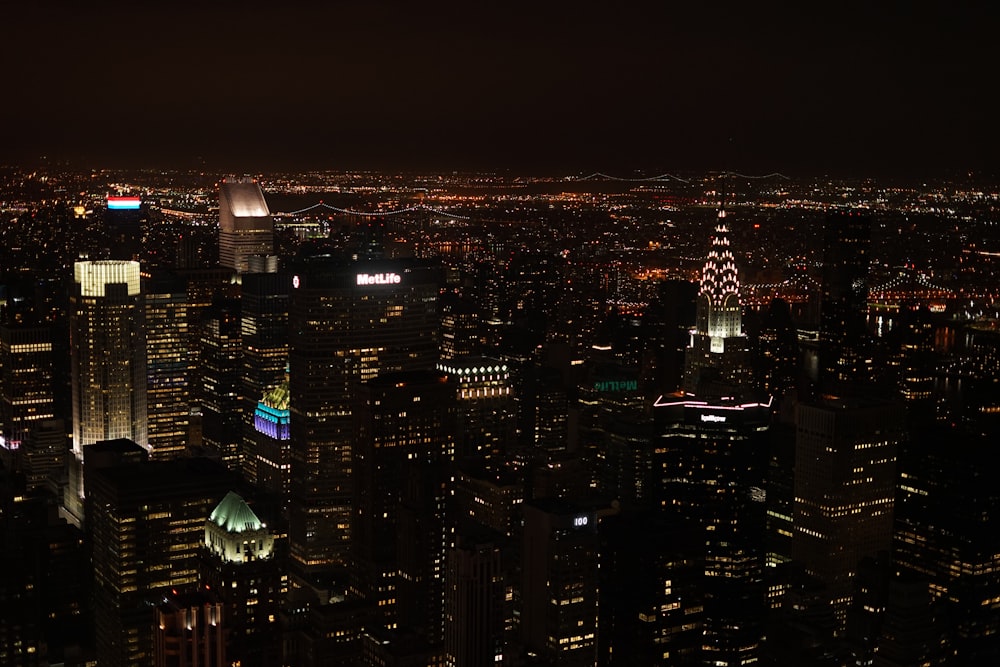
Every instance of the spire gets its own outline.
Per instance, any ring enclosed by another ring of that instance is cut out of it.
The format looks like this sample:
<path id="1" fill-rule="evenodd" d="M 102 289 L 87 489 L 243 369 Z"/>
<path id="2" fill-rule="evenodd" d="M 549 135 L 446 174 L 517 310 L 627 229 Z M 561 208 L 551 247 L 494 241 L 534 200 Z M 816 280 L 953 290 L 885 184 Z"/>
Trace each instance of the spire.
<path id="1" fill-rule="evenodd" d="M 707 296 L 711 306 L 721 307 L 729 294 L 735 295 L 738 299 L 740 287 L 738 271 L 730 245 L 728 228 L 725 209 L 720 205 L 718 216 L 707 259 L 702 270 L 702 276 L 699 294 Z"/>

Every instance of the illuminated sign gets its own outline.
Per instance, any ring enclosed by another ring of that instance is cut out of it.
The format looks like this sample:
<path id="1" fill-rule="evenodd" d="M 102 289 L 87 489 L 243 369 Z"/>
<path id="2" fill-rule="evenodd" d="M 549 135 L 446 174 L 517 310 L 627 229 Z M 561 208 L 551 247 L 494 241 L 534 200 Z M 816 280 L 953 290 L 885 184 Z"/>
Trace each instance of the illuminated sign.
<path id="1" fill-rule="evenodd" d="M 388 272 L 386 273 L 378 273 L 374 274 L 360 273 L 356 275 L 356 284 L 360 286 L 363 285 L 380 285 L 399 284 L 402 277 L 395 273 Z"/>
<path id="2" fill-rule="evenodd" d="M 598 381 L 593 383 L 593 389 L 600 392 L 629 391 L 634 391 L 638 389 L 638 385 L 637 380 L 627 380 L 623 381 Z"/>
<path id="3" fill-rule="evenodd" d="M 702 414 L 699 419 L 703 422 L 725 422 L 726 418 L 725 416 L 710 414 Z"/>
<path id="4" fill-rule="evenodd" d="M 589 518 L 586 515 L 582 516 L 574 517 L 573 522 L 574 527 L 582 527 L 587 526 L 589 522 Z"/>
<path id="5" fill-rule="evenodd" d="M 300 279 L 298 275 L 294 275 L 292 280 L 292 284 L 293 288 L 297 288 L 296 289 L 300 287 Z"/>
<path id="6" fill-rule="evenodd" d="M 107 206 L 109 210 L 138 210 L 141 206 L 141 197 L 136 197 L 107 196 Z"/>

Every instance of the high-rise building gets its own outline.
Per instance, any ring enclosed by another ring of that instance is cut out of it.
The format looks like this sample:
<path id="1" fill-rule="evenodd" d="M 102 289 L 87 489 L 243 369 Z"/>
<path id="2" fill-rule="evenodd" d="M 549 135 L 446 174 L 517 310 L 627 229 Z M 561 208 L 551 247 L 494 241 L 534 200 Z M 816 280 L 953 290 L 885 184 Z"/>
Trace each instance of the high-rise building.
<path id="1" fill-rule="evenodd" d="M 68 518 L 79 525 L 83 518 L 83 474 L 84 448 L 97 442 L 123 438 L 131 440 L 148 449 L 146 349 L 139 263 L 134 261 L 76 261 L 74 291 L 71 297 L 70 327 L 73 453 L 69 469 L 69 483 L 64 502 Z"/>
<path id="2" fill-rule="evenodd" d="M 0 325 L 0 425 L 2 429 L 0 445 L 9 450 L 16 450 L 22 445 L 35 422 L 52 419 L 54 415 L 54 388 L 53 327 L 48 324 L 29 325 L 13 322 Z"/>
<path id="3" fill-rule="evenodd" d="M 432 644 L 439 641 L 443 584 L 444 479 L 454 455 L 456 404 L 456 382 L 438 371 L 406 371 L 379 375 L 358 387 L 358 399 L 353 411 L 356 428 L 354 467 L 353 531 L 355 590 L 378 608 L 384 627 L 419 630 Z M 401 538 L 409 531 L 414 531 L 409 541 Z M 406 577 L 408 568 L 419 576 Z"/>
<path id="4" fill-rule="evenodd" d="M 502 664 L 505 644 L 505 594 L 506 586 L 502 546 L 484 530 L 485 534 L 460 535 L 445 553 L 444 646 L 446 667 L 469 667 Z"/>
<path id="5" fill-rule="evenodd" d="M 148 222 L 148 205 L 143 203 L 142 198 L 138 196 L 107 196 L 104 214 L 105 232 L 107 236 L 107 258 L 114 260 L 139 261 L 142 257 L 144 228 Z"/>
<path id="6" fill-rule="evenodd" d="M 220 224 L 219 240 L 220 264 L 241 273 L 249 271 L 249 257 L 257 255 L 273 255 L 273 221 L 262 191 L 259 185 L 255 180 L 247 178 L 227 179 L 220 184 L 220 202 L 219 206 Z"/>
<path id="7" fill-rule="evenodd" d="M 73 420 L 73 452 L 81 459 L 84 447 L 95 442 L 119 438 L 127 438 L 147 447 L 146 353 L 139 265 L 136 261 L 107 261 L 81 261 L 75 263 L 75 290 L 71 298 L 70 332 L 72 364 Z"/>
<path id="8" fill-rule="evenodd" d="M 243 498 L 230 491 L 213 511 L 205 525 L 204 539 L 205 549 L 202 555 L 201 582 L 215 592 L 222 604 L 223 614 L 228 632 L 225 640 L 229 660 L 238 662 L 244 667 L 280 664 L 281 656 L 280 603 L 283 598 L 282 569 L 276 548 L 274 535 Z"/>
<path id="9" fill-rule="evenodd" d="M 855 210 L 833 210 L 827 214 L 824 229 L 819 365 L 819 379 L 822 389 L 835 389 L 846 382 L 864 382 L 868 375 L 869 354 L 865 319 L 867 308 L 872 219 L 868 212 Z"/>
<path id="10" fill-rule="evenodd" d="M 284 382 L 264 393 L 253 412 L 253 431 L 244 440 L 245 447 L 243 471 L 245 476 L 260 489 L 281 498 L 281 504 L 287 511 L 291 482 L 291 464 L 289 387 L 287 377 Z"/>
<path id="11" fill-rule="evenodd" d="M 281 385 L 285 387 L 283 406 L 269 405 L 270 409 L 287 410 L 288 320 L 288 304 L 291 281 L 290 275 L 275 273 L 248 273 L 243 275 L 241 283 L 241 324 L 243 400 L 243 475 L 252 483 L 277 493 L 285 485 L 272 483 L 282 477 L 279 471 L 283 469 L 287 479 L 287 456 L 288 434 L 278 440 L 286 444 L 284 456 L 268 447 L 272 441 L 258 444 L 257 412 L 265 398 Z M 269 448 L 267 453 L 260 452 L 261 447 Z M 263 471 L 260 466 L 271 467 Z M 278 421 L 282 415 L 274 415 Z"/>
<path id="12" fill-rule="evenodd" d="M 231 470 L 241 471 L 241 462 L 243 435 L 243 400 L 241 323 L 239 303 L 234 300 L 217 301 L 203 316 L 199 343 L 200 347 L 201 375 L 200 397 L 203 445 L 215 452 Z"/>
<path id="13" fill-rule="evenodd" d="M 697 303 L 696 326 L 685 356 L 684 391 L 693 394 L 722 391 L 731 396 L 732 389 L 748 385 L 747 342 L 742 330 L 742 316 L 739 292 L 740 285 L 737 265 L 731 249 L 725 209 L 720 209 L 707 260 L 703 268 Z"/>
<path id="14" fill-rule="evenodd" d="M 828 397 L 811 404 L 800 404 L 797 409 L 793 515 L 794 531 L 792 546 L 793 558 L 826 587 L 829 602 L 841 627 L 854 596 L 855 580 L 860 562 L 890 548 L 892 541 L 897 452 L 904 434 L 902 410 L 896 405 L 877 401 Z"/>
<path id="15" fill-rule="evenodd" d="M 694 520 L 704 535 L 694 556 L 703 562 L 703 578 L 700 585 L 705 597 L 702 657 L 708 664 L 735 666 L 758 660 L 765 598 L 763 579 L 765 510 L 764 481 L 766 473 L 771 402 L 757 399 L 688 397 L 678 394 L 659 398 L 653 409 L 658 437 L 655 444 L 656 494 L 662 508 L 677 511 Z"/>
<path id="16" fill-rule="evenodd" d="M 146 344 L 148 441 L 151 459 L 170 459 L 181 454 L 188 442 L 190 403 L 190 391 L 188 379 L 188 336 L 187 293 L 185 280 L 169 274 L 156 274 L 143 281 L 144 313 Z"/>
<path id="17" fill-rule="evenodd" d="M 289 534 L 292 567 L 302 574 L 328 572 L 349 565 L 351 554 L 351 515 L 354 461 L 353 398 L 359 384 L 382 373 L 407 370 L 432 370 L 437 360 L 437 321 L 436 304 L 440 281 L 439 265 L 413 260 L 355 260 L 321 256 L 304 260 L 293 280 L 289 314 L 290 330 L 289 364 L 292 455 L 292 479 Z"/>
<path id="18" fill-rule="evenodd" d="M 456 458 L 467 456 L 478 456 L 489 460 L 499 458 L 512 445 L 515 434 L 515 409 L 509 370 L 506 364 L 497 359 L 480 357 L 461 357 L 444 360 L 438 364 L 438 369 L 452 376 L 458 382 L 458 426 L 456 430 Z"/>
<path id="19" fill-rule="evenodd" d="M 198 583 L 200 554 L 204 546 L 205 522 L 233 484 L 232 476 L 219 464 L 206 459 L 182 458 L 172 460 L 107 466 L 87 465 L 87 523 L 92 553 L 96 653 L 102 666 L 151 665 L 154 657 L 154 606 L 173 588 L 180 590 Z"/>
<path id="20" fill-rule="evenodd" d="M 563 667 L 595 665 L 597 656 L 598 595 L 598 563 L 599 543 L 597 525 L 600 513 L 560 499 L 543 499 L 523 503 L 524 519 L 522 583 L 521 587 L 522 607 L 521 627 L 524 646 L 552 665 Z"/>
<path id="21" fill-rule="evenodd" d="M 600 524 L 600 585 L 598 665 L 608 667 L 640 665 L 652 667 L 701 664 L 701 652 L 704 627 L 703 562 L 698 555 L 703 537 L 700 527 L 688 518 L 659 512 L 642 511 L 607 517 Z"/>
<path id="22" fill-rule="evenodd" d="M 225 638 L 229 624 L 225 616 L 223 604 L 219 600 L 215 591 L 208 589 L 200 589 L 189 592 L 169 592 L 155 609 L 154 628 L 155 632 L 154 667 L 225 667 L 231 664 L 227 655 Z"/>

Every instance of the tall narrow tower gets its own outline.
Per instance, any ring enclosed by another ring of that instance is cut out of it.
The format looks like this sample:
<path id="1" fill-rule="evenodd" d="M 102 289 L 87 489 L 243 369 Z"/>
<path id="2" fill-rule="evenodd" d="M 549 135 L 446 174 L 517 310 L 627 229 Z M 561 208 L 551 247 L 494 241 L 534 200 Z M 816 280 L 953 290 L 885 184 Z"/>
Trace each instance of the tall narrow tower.
<path id="1" fill-rule="evenodd" d="M 83 447 L 104 440 L 127 438 L 147 447 L 146 359 L 139 263 L 134 261 L 77 261 L 74 266 L 75 288 L 71 301 L 70 331 L 73 420 L 73 452 L 82 461 Z"/>
<path id="2" fill-rule="evenodd" d="M 65 498 L 66 517 L 79 525 L 83 518 L 83 474 L 84 448 L 100 441 L 125 438 L 148 448 L 146 354 L 139 263 L 134 261 L 77 261 L 74 266 L 75 284 L 71 300 L 70 329 L 73 436 L 68 488 Z"/>
<path id="3" fill-rule="evenodd" d="M 685 357 L 684 392 L 694 394 L 714 393 L 722 387 L 735 388 L 746 385 L 747 369 L 747 343 L 742 331 L 742 325 L 738 269 L 731 249 L 725 210 L 720 208 L 708 257 L 704 265 L 697 302 L 696 326 Z"/>
<path id="4" fill-rule="evenodd" d="M 220 264 L 241 273 L 249 271 L 249 256 L 273 255 L 273 221 L 260 187 L 254 180 L 246 178 L 232 180 L 227 178 L 221 183 L 219 212 L 220 218 Z"/>

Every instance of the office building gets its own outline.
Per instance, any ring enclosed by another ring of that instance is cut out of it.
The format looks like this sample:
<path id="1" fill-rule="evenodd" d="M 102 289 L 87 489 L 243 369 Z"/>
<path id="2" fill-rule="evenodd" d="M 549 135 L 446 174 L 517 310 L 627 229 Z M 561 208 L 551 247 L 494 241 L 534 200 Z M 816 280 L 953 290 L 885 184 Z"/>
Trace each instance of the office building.
<path id="1" fill-rule="evenodd" d="M 244 499 L 234 492 L 229 492 L 215 508 L 205 524 L 201 572 L 201 582 L 218 597 L 227 629 L 225 640 L 227 658 L 245 667 L 274 665 L 281 663 L 281 641 L 280 610 L 284 592 L 282 564 L 278 556 L 273 532 L 257 515 Z"/>
<path id="2" fill-rule="evenodd" d="M 845 384 L 863 382 L 870 377 L 870 351 L 866 323 L 872 220 L 868 211 L 852 210 L 834 210 L 827 213 L 824 229 L 819 365 L 819 384 L 824 391 L 836 391 Z"/>
<path id="3" fill-rule="evenodd" d="M 147 426 L 145 336 L 138 261 L 81 261 L 75 263 L 75 290 L 71 298 L 70 333 L 72 362 L 73 428 L 73 450 L 78 459 L 82 459 L 83 448 L 95 442 L 126 437 L 144 446 L 148 445 Z"/>
<path id="4" fill-rule="evenodd" d="M 521 638 L 526 649 L 536 654 L 548 664 L 560 667 L 590 667 L 597 662 L 598 603 L 598 564 L 599 542 L 597 524 L 601 513 L 560 499 L 545 499 L 525 502 L 523 506 L 524 514 L 521 597 L 522 601 Z"/>
<path id="5" fill-rule="evenodd" d="M 793 514 L 794 532 L 792 544 L 793 559 L 826 587 L 828 600 L 842 629 L 846 619 L 846 612 L 854 597 L 856 577 L 861 560 L 888 551 L 892 542 L 894 497 L 896 492 L 896 465 L 898 449 L 904 435 L 902 411 L 898 406 L 880 401 L 829 397 L 797 407 Z"/>
<path id="6" fill-rule="evenodd" d="M 283 484 L 273 484 L 282 476 L 279 471 L 284 470 L 284 478 L 288 477 L 287 436 L 277 439 L 285 444 L 283 456 L 270 445 L 272 441 L 258 444 L 257 412 L 276 388 L 284 386 L 284 400 L 278 400 L 284 407 L 268 404 L 267 408 L 287 411 L 288 321 L 288 303 L 292 276 L 276 273 L 247 273 L 242 276 L 240 291 L 241 312 L 240 317 L 242 351 L 243 472 L 245 478 L 250 482 L 274 492 L 282 493 Z M 275 415 L 275 419 L 287 419 L 287 415 Z M 267 448 L 268 452 L 260 452 L 261 447 Z"/>
<path id="7" fill-rule="evenodd" d="M 70 326 L 73 456 L 69 462 L 69 484 L 63 498 L 67 518 L 79 526 L 83 519 L 84 479 L 81 468 L 84 461 L 84 448 L 97 442 L 122 438 L 132 440 L 148 450 L 146 349 L 139 262 L 130 261 L 77 261 L 74 266 L 74 290 L 70 299 Z"/>
<path id="8" fill-rule="evenodd" d="M 765 511 L 764 483 L 768 459 L 768 432 L 771 415 L 771 402 L 753 398 L 706 398 L 677 394 L 660 397 L 654 405 L 654 420 L 657 436 L 654 453 L 656 496 L 662 509 L 678 512 L 694 521 L 704 536 L 695 555 L 703 564 L 703 577 L 700 586 L 705 598 L 702 658 L 710 664 L 735 666 L 758 660 L 765 596 L 763 580 Z"/>
<path id="9" fill-rule="evenodd" d="M 233 478 L 220 464 L 206 459 L 181 458 L 173 460 L 102 466 L 86 465 L 87 521 L 93 571 L 93 592 L 97 656 L 101 666 L 148 665 L 154 660 L 154 608 L 171 589 L 183 590 L 198 583 L 200 555 L 204 548 L 205 522 L 232 486 Z"/>
<path id="10" fill-rule="evenodd" d="M 239 273 L 249 272 L 249 257 L 260 255 L 273 255 L 273 221 L 262 191 L 259 185 L 255 180 L 247 178 L 226 178 L 220 185 L 219 208 L 219 263 Z"/>
<path id="11" fill-rule="evenodd" d="M 148 443 L 151 459 L 168 459 L 181 455 L 188 441 L 190 406 L 190 386 L 188 380 L 188 322 L 186 281 L 172 274 L 158 273 L 143 280 L 144 314 L 146 341 Z"/>
<path id="12" fill-rule="evenodd" d="M 106 206 L 103 217 L 107 246 L 107 257 L 112 260 L 138 261 L 142 259 L 145 228 L 148 223 L 148 204 L 144 203 L 140 196 L 128 196 L 115 195 L 106 197 Z"/>
<path id="13" fill-rule="evenodd" d="M 476 356 L 445 359 L 438 364 L 438 369 L 452 377 L 458 384 L 458 420 L 456 448 L 456 459 L 468 456 L 479 456 L 488 460 L 500 458 L 514 442 L 515 432 L 515 406 L 508 366 L 500 360 L 488 357 Z"/>
<path id="14" fill-rule="evenodd" d="M 232 471 L 240 471 L 243 448 L 242 352 L 240 306 L 236 300 L 218 301 L 203 313 L 199 342 L 200 374 L 200 400 L 202 419 L 202 444 L 221 458 Z"/>
<path id="15" fill-rule="evenodd" d="M 0 446 L 13 452 L 22 446 L 35 422 L 50 420 L 55 416 L 54 379 L 53 327 L 49 324 L 39 323 L 35 325 L 11 322 L 0 325 L 0 431 Z"/>
<path id="16" fill-rule="evenodd" d="M 487 530 L 461 535 L 445 551 L 444 650 L 446 667 L 467 667 L 502 664 L 504 657 L 505 635 L 505 603 L 506 581 L 502 546 Z"/>
<path id="17" fill-rule="evenodd" d="M 351 517 L 354 459 L 353 398 L 359 384 L 386 372 L 433 369 L 437 359 L 437 297 L 440 281 L 440 267 L 416 260 L 360 260 L 321 256 L 304 259 L 293 278 L 289 317 L 290 325 L 289 365 L 292 455 L 292 479 L 289 532 L 292 566 L 302 573 L 318 573 L 346 567 L 351 559 Z"/>
<path id="18" fill-rule="evenodd" d="M 354 411 L 356 434 L 354 462 L 353 536 L 355 584 L 351 587 L 377 607 L 385 627 L 419 631 L 433 643 L 439 640 L 443 583 L 444 481 L 449 464 L 454 458 L 454 435 L 456 411 L 456 383 L 438 371 L 409 371 L 383 374 L 361 385 Z M 409 530 L 411 539 L 403 539 Z"/>
<path id="19" fill-rule="evenodd" d="M 228 624 L 222 603 L 218 600 L 216 592 L 205 588 L 186 592 L 170 591 L 156 607 L 154 624 L 155 640 L 154 667 L 227 667 L 231 664 L 227 658 L 225 637 Z"/>

